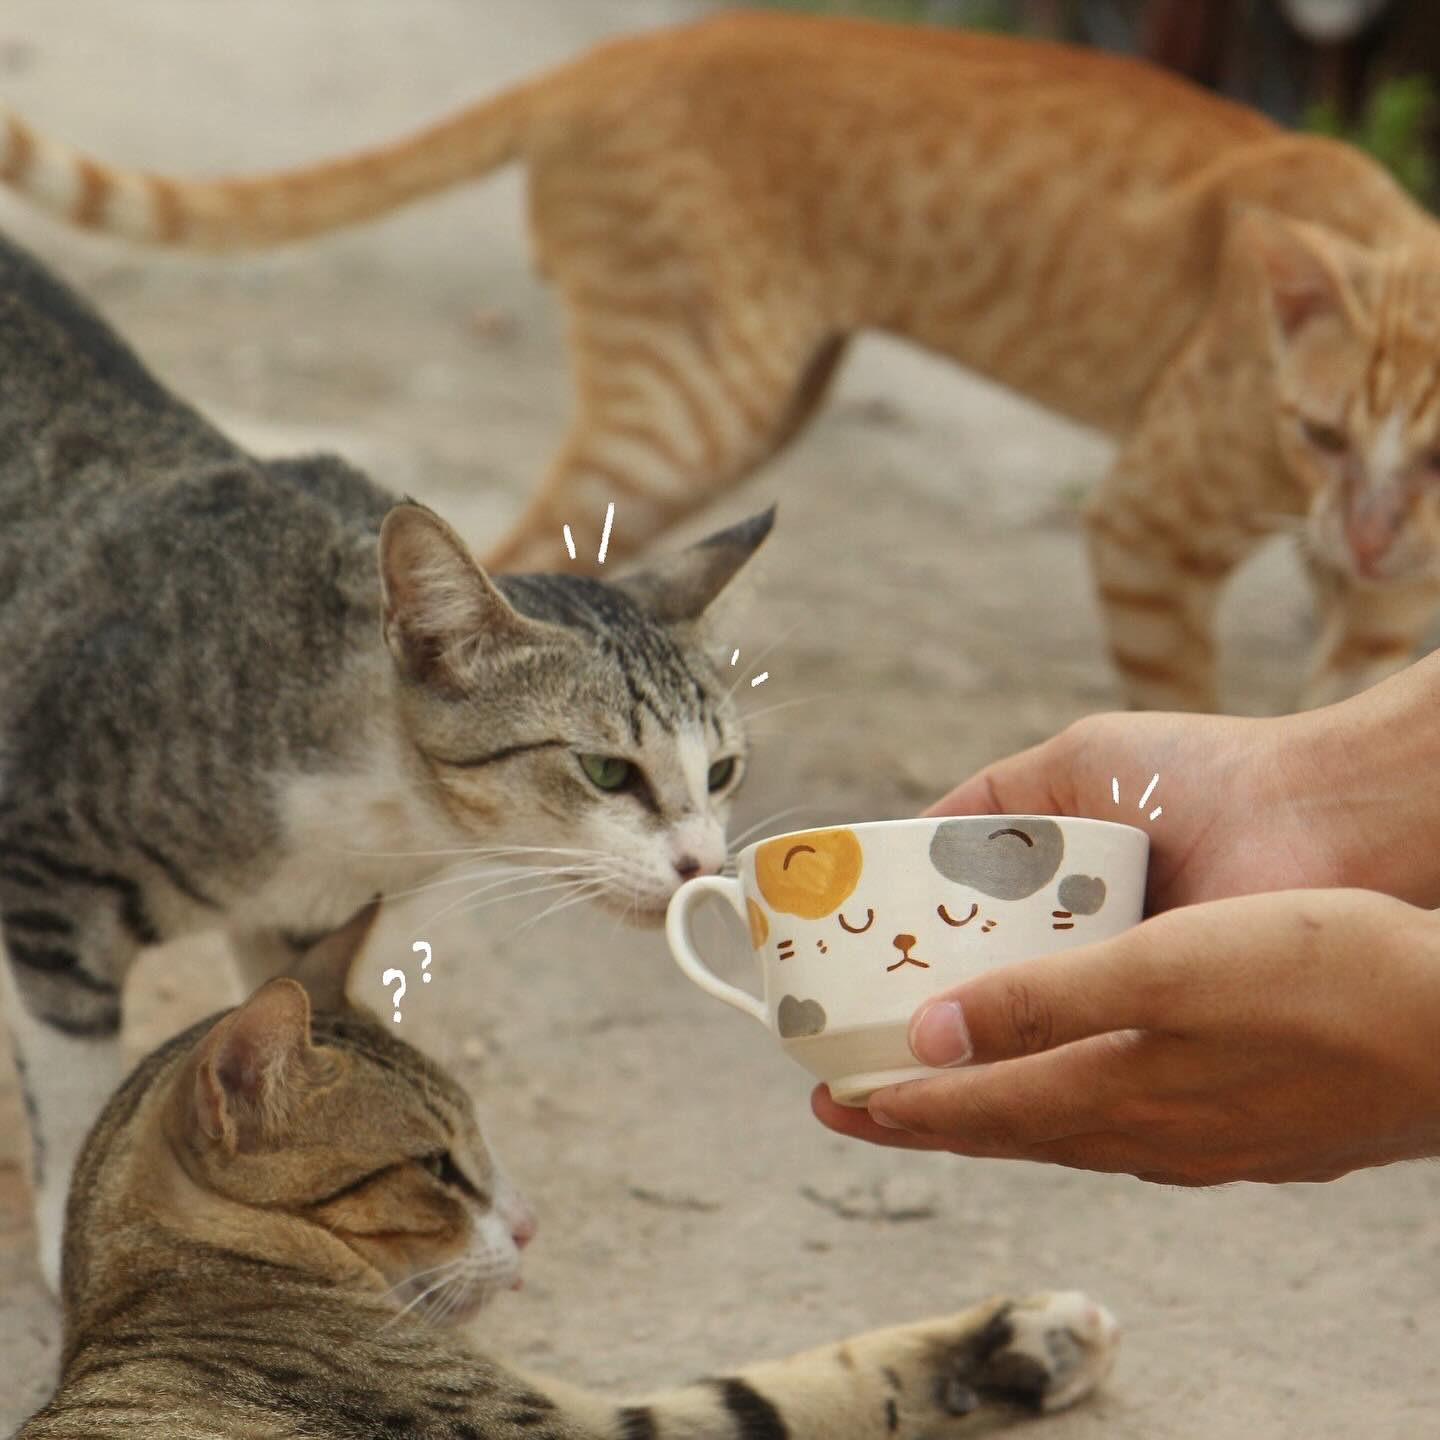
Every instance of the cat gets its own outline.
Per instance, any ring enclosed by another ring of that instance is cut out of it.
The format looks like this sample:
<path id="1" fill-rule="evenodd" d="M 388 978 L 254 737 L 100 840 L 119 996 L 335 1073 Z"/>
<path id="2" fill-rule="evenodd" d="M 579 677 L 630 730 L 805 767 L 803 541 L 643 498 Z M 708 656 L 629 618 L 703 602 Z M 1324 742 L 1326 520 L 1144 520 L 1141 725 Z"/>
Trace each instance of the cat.
<path id="1" fill-rule="evenodd" d="M 712 605 L 770 530 L 768 512 L 612 583 L 577 575 L 487 577 L 454 531 L 426 507 L 403 503 L 332 455 L 260 462 L 237 447 L 159 384 L 99 316 L 22 250 L 0 239 L 0 736 L 0 978 L 32 1120 L 42 1254 L 53 1281 L 65 1184 L 82 1136 L 118 1077 L 122 982 L 140 948 L 204 929 L 228 932 L 249 986 L 289 968 L 299 941 L 336 927 L 373 896 L 414 884 L 456 857 L 515 862 L 571 899 L 588 896 L 634 922 L 657 923 L 682 880 L 722 867 L 729 808 L 745 767 L 745 736 L 729 677 L 707 640 Z"/>
<path id="2" fill-rule="evenodd" d="M 80 225 L 145 241 L 204 250 L 278 244 L 361 221 L 521 159 L 530 169 L 530 219 L 538 262 L 568 307 L 578 401 L 574 423 L 532 505 L 487 561 L 497 569 L 560 564 L 563 521 L 592 522 L 618 496 L 627 518 L 616 547 L 638 544 L 752 471 L 804 427 L 856 332 L 883 330 L 933 350 L 1118 441 L 1117 460 L 1085 510 L 1089 547 L 1111 653 L 1132 706 L 1215 709 L 1214 609 L 1223 581 L 1277 529 L 1299 535 L 1324 619 L 1302 696 L 1308 706 L 1355 692 L 1404 664 L 1440 598 L 1440 231 L 1375 161 L 1342 142 L 1288 133 L 1265 117 L 1136 60 L 1033 40 L 829 18 L 738 13 L 616 42 L 402 139 L 310 168 L 204 182 L 111 169 L 8 118 L 0 178 Z"/>
<path id="3" fill-rule="evenodd" d="M 297 979 L 272 979 L 239 1008 L 197 1024 L 145 1058 L 109 1103 L 82 1153 L 65 1227 L 63 1370 L 55 1397 L 20 1430 L 16 1440 L 142 1440 L 146 1437 L 456 1440 L 681 1440 L 858 1440 L 970 1434 L 973 1421 L 1016 1407 L 1050 1412 L 1078 1401 L 1109 1372 L 1117 1331 L 1109 1313 L 1074 1291 L 982 1303 L 956 1315 L 857 1336 L 847 1342 L 648 1397 L 619 1401 L 507 1369 L 438 1328 L 464 1319 L 514 1279 L 534 1220 L 488 1149 L 466 1093 L 451 1076 L 345 998 L 345 972 L 360 953 L 372 910 L 306 953 Z"/>

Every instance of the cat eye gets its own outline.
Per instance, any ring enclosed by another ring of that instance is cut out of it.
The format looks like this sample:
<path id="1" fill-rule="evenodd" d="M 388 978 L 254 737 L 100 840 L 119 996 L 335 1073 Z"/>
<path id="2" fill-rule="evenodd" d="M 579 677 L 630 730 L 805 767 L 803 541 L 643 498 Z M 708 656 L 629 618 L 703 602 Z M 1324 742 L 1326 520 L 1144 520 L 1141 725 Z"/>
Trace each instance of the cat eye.
<path id="1" fill-rule="evenodd" d="M 937 908 L 937 913 L 942 920 L 949 925 L 958 928 L 962 927 L 974 919 L 978 912 L 978 904 L 973 904 L 970 912 L 964 919 L 958 920 L 951 916 L 944 905 L 940 904 Z"/>
<path id="2" fill-rule="evenodd" d="M 727 757 L 712 764 L 709 768 L 707 779 L 708 788 L 710 792 L 716 792 L 726 787 L 734 776 L 736 768 L 736 761 L 734 757 Z"/>
<path id="3" fill-rule="evenodd" d="M 474 1195 L 474 1188 L 455 1164 L 449 1152 L 445 1151 L 421 1157 L 418 1163 L 440 1182 Z"/>
<path id="4" fill-rule="evenodd" d="M 1303 418 L 1299 422 L 1302 433 L 1309 444 L 1320 451 L 1331 454 L 1339 454 L 1349 449 L 1349 441 L 1344 431 L 1336 426 Z"/>
<path id="5" fill-rule="evenodd" d="M 609 792 L 618 792 L 633 784 L 636 768 L 631 762 L 619 757 L 589 754 L 576 757 L 587 778 L 599 789 Z"/>
<path id="6" fill-rule="evenodd" d="M 838 917 L 840 926 L 848 932 L 854 934 L 864 933 L 873 925 L 875 918 L 874 908 L 867 908 L 865 924 L 858 926 L 850 925 L 841 912 Z"/>

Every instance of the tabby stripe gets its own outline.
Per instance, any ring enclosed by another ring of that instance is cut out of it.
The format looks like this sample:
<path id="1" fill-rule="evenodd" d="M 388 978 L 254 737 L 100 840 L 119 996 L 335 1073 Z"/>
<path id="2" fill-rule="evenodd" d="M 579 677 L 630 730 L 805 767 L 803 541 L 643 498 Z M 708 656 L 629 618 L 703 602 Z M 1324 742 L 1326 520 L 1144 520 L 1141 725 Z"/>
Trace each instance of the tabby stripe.
<path id="1" fill-rule="evenodd" d="M 120 1028 L 121 1020 L 118 993 L 114 1003 L 92 1017 L 83 1019 L 48 1013 L 44 1018 L 44 1023 L 66 1035 L 81 1039 L 92 1039 L 116 1036 Z"/>
<path id="2" fill-rule="evenodd" d="M 49 890 L 51 883 L 34 871 L 26 870 L 7 866 L 0 868 L 0 879 L 30 889 L 38 889 Z"/>
<path id="3" fill-rule="evenodd" d="M 406 1162 L 395 1163 L 364 1175 L 308 1203 L 312 1207 L 319 1207 L 357 1192 L 402 1167 Z"/>
<path id="4" fill-rule="evenodd" d="M 1411 640 L 1405 636 L 1361 635 L 1351 635 L 1344 638 L 1330 657 L 1329 669 L 1342 668 L 1349 663 L 1383 659 L 1401 653 L 1408 654 L 1412 646 Z"/>
<path id="5" fill-rule="evenodd" d="M 73 927 L 70 921 L 63 916 L 47 911 L 24 910 L 4 912 L 3 923 L 6 928 L 16 927 L 36 933 L 53 934 L 69 934 L 73 932 Z"/>
<path id="6" fill-rule="evenodd" d="M 569 748 L 569 743 L 563 740 L 552 739 L 540 741 L 520 743 L 506 747 L 486 755 L 455 759 L 443 757 L 422 751 L 426 758 L 436 764 L 452 768 L 469 769 L 479 768 L 503 761 L 517 755 L 539 750 L 557 748 Z"/>
<path id="7" fill-rule="evenodd" d="M 21 181 L 29 169 L 34 157 L 34 141 L 32 133 L 16 116 L 6 116 L 7 140 L 3 163 L 0 163 L 0 179 L 13 183 Z"/>
<path id="8" fill-rule="evenodd" d="M 587 347 L 590 354 L 603 367 L 619 369 L 632 365 L 653 375 L 655 379 L 673 393 L 703 444 L 702 457 L 707 466 L 716 464 L 728 449 L 714 423 L 705 400 L 675 364 L 655 348 L 634 338 L 622 341 L 593 342 Z"/>
<path id="9" fill-rule="evenodd" d="M 222 909 L 219 903 L 196 887 L 172 859 L 140 837 L 132 835 L 132 844 L 148 860 L 163 872 L 177 891 L 199 904 L 212 909 Z"/>
<path id="10" fill-rule="evenodd" d="M 0 854 L 7 855 L 21 864 L 49 875 L 58 880 L 82 884 L 115 892 L 121 901 L 121 918 L 135 939 L 141 943 L 151 945 L 159 943 L 160 936 L 144 908 L 139 887 L 133 881 L 112 872 L 98 871 L 77 863 L 62 861 L 47 853 L 11 845 L 0 845 Z"/>
<path id="11" fill-rule="evenodd" d="M 112 186 L 111 178 L 105 169 L 87 157 L 81 156 L 74 161 L 74 171 L 78 177 L 80 190 L 68 219 L 81 228 L 93 228 L 99 226 L 103 220 L 106 203 Z"/>
<path id="12" fill-rule="evenodd" d="M 185 219 L 177 185 L 164 177 L 152 175 L 144 178 L 150 192 L 154 225 L 154 238 L 160 242 L 171 243 L 178 241 L 184 233 Z"/>
<path id="13" fill-rule="evenodd" d="M 1181 673 L 1176 667 L 1161 660 L 1147 659 L 1129 656 L 1119 651 L 1112 651 L 1116 665 L 1135 678 L 1163 683 L 1173 683 Z"/>
<path id="14" fill-rule="evenodd" d="M 659 1431 L 653 1411 L 648 1407 L 625 1407 L 618 1412 L 620 1440 L 658 1440 Z"/>
<path id="15" fill-rule="evenodd" d="M 893 1434 L 898 1429 L 899 1423 L 898 1407 L 893 1397 L 887 1397 L 885 1403 L 886 1427 L 888 1432 Z"/>
<path id="16" fill-rule="evenodd" d="M 737 1436 L 742 1440 L 789 1440 L 788 1429 L 775 1406 L 746 1382 L 736 1377 L 714 1383 L 720 1388 L 722 1402 L 735 1422 Z"/>
<path id="17" fill-rule="evenodd" d="M 31 970 L 54 975 L 64 975 L 66 979 L 93 993 L 105 995 L 118 995 L 119 989 L 113 983 L 97 978 L 80 968 L 77 956 L 69 951 L 51 948 L 37 949 L 10 940 L 7 947 L 10 957 L 16 964 Z"/>

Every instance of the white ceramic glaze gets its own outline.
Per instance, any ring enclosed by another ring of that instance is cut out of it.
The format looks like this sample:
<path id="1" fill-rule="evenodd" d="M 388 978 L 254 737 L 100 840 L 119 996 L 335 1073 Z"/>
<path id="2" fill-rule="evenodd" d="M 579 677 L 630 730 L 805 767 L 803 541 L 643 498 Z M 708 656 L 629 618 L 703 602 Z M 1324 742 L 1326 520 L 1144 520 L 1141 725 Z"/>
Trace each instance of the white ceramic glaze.
<path id="1" fill-rule="evenodd" d="M 796 832 L 748 846 L 739 856 L 738 879 L 705 876 L 682 885 L 668 906 L 667 937 L 677 965 L 702 989 L 764 1022 L 796 1062 L 827 1083 L 838 1102 L 859 1105 L 879 1086 L 935 1073 L 916 1063 L 906 1043 L 910 1017 L 924 999 L 1000 964 L 1107 939 L 1139 921 L 1143 910 L 1149 839 L 1132 826 L 1086 819 L 1010 815 L 885 821 Z M 724 898 L 744 922 L 760 969 L 762 992 L 758 997 L 715 977 L 693 946 L 688 919 L 695 904 L 710 894 Z"/>

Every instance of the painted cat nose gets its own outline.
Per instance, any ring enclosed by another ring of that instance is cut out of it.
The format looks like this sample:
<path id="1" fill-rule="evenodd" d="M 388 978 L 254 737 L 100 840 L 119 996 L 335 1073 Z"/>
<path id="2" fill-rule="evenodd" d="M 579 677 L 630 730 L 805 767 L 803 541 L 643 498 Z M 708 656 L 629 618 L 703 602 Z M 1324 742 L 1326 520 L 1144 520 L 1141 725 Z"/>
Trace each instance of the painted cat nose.
<path id="1" fill-rule="evenodd" d="M 917 942 L 916 936 L 904 933 L 900 933 L 895 936 L 892 943 L 895 947 L 903 952 L 909 951 Z"/>
<path id="2" fill-rule="evenodd" d="M 674 868 L 681 879 L 687 881 L 699 875 L 704 868 L 696 858 L 690 855 L 685 855 L 674 861 Z"/>

